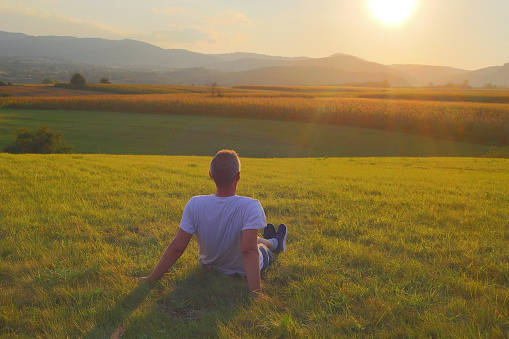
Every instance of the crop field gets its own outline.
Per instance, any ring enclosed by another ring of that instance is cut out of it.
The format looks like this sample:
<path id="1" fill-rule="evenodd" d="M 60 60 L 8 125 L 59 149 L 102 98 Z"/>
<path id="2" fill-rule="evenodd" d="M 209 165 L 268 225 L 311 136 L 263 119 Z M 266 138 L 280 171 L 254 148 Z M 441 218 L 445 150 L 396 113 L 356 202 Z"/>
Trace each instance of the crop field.
<path id="1" fill-rule="evenodd" d="M 509 103 L 509 93 L 507 90 L 503 91 L 483 90 L 464 90 L 460 91 L 456 90 L 449 90 L 439 89 L 433 90 L 429 89 L 427 90 L 389 91 L 382 93 L 378 93 L 360 94 L 359 97 L 366 98 L 399 100 L 397 99 L 410 100 L 441 101 L 456 102 L 470 102 L 493 103 Z"/>
<path id="2" fill-rule="evenodd" d="M 279 255 L 262 279 L 264 291 L 272 300 L 256 303 L 248 297 L 246 280 L 216 274 L 198 269 L 197 246 L 195 240 L 168 275 L 154 286 L 138 286 L 134 278 L 149 274 L 177 229 L 185 203 L 192 195 L 213 193 L 213 184 L 207 174 L 210 157 L 81 155 L 0 155 L 0 327 L 0 337 L 67 337 L 104 338 L 121 335 L 126 338 L 167 337 L 409 337 L 505 338 L 509 330 L 509 160 L 461 158 L 340 158 L 274 159 L 242 158 L 243 174 L 238 193 L 260 199 L 269 222 L 288 224 L 288 251 Z"/>
<path id="3" fill-rule="evenodd" d="M 333 95 L 334 94 L 348 93 L 351 97 L 355 97 L 357 93 L 374 92 L 378 93 L 383 90 L 378 89 L 368 88 L 355 87 L 337 86 L 275 86 L 253 85 L 238 85 L 231 88 L 253 91 L 264 91 L 285 92 L 308 93 L 316 95 L 325 94 Z"/>
<path id="4" fill-rule="evenodd" d="M 4 86 L 0 87 L 0 97 L 3 93 L 5 96 L 24 97 L 67 97 L 74 96 L 95 95 L 99 95 L 110 94 L 98 91 L 84 91 L 79 89 L 73 88 L 62 88 L 56 87 L 49 85 L 16 85 L 14 86 Z"/>
<path id="5" fill-rule="evenodd" d="M 120 94 L 164 94 L 187 93 L 209 93 L 209 87 L 197 86 L 187 86 L 165 85 L 138 85 L 116 84 L 87 83 L 77 87 L 69 83 L 58 83 L 53 86 L 57 88 L 73 89 L 77 89 L 85 92 L 88 91 L 102 92 Z M 229 92 L 236 92 L 236 90 L 232 89 L 225 91 Z"/>
<path id="6" fill-rule="evenodd" d="M 383 99 L 400 100 L 398 99 L 411 100 L 440 101 L 461 102 L 502 103 L 509 103 L 509 90 L 467 89 L 460 90 L 456 89 L 434 88 L 379 88 L 359 87 L 337 86 L 261 86 L 233 86 L 233 88 L 251 91 L 271 91 L 281 93 L 287 92 L 294 93 L 307 93 L 317 97 L 335 96 L 359 98 Z"/>
<path id="7" fill-rule="evenodd" d="M 448 102 L 408 100 L 366 99 L 368 98 L 304 97 L 244 95 L 213 97 L 208 94 L 154 94 L 150 95 L 127 95 L 67 97 L 42 97 L 0 98 L 2 107 L 20 109 L 69 110 L 150 113 L 178 115 L 239 118 L 318 123 L 332 125 L 352 126 L 409 133 L 430 137 L 477 143 L 489 145 L 504 146 L 509 144 L 509 105 L 492 103 Z"/>

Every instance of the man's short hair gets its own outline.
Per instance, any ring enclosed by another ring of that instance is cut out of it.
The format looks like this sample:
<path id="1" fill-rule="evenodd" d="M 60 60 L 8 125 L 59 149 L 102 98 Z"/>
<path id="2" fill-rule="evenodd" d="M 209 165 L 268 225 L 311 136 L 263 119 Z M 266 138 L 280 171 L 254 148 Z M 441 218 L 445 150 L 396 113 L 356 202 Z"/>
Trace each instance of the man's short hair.
<path id="1" fill-rule="evenodd" d="M 239 173 L 241 167 L 239 158 L 236 152 L 232 150 L 220 150 L 214 157 L 211 162 L 210 167 L 210 172 L 211 176 L 215 183 L 219 186 L 227 186 L 233 183 L 237 174 Z"/>

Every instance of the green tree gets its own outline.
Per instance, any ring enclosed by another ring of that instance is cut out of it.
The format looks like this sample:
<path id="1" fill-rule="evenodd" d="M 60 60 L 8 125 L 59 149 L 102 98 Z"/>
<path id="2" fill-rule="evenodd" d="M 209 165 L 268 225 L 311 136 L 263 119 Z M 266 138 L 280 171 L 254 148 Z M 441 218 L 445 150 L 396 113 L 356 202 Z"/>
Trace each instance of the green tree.
<path id="1" fill-rule="evenodd" d="M 51 78 L 47 77 L 43 79 L 40 83 L 41 84 L 54 84 L 59 82 L 58 80 Z"/>
<path id="2" fill-rule="evenodd" d="M 22 153 L 40 153 L 44 154 L 55 153 L 71 153 L 73 146 L 63 141 L 63 134 L 58 131 L 50 131 L 48 125 L 39 125 L 34 131 L 26 128 L 19 128 L 11 133 L 14 137 L 14 141 L 6 146 L 3 151 L 7 153 L 21 154 Z"/>
<path id="3" fill-rule="evenodd" d="M 109 77 L 102 77 L 99 82 L 99 83 L 106 84 L 111 84 Z"/>
<path id="4" fill-rule="evenodd" d="M 71 77 L 70 82 L 72 85 L 77 86 L 85 85 L 86 83 L 86 81 L 84 77 L 81 73 L 76 73 Z"/>

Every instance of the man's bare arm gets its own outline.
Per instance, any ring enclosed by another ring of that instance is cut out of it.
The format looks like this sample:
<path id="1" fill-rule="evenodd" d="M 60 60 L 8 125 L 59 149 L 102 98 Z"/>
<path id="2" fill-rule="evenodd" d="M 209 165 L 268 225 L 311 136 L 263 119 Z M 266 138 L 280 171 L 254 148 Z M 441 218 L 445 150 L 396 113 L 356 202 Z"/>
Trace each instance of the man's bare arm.
<path id="1" fill-rule="evenodd" d="M 255 229 L 250 229 L 242 231 L 241 244 L 241 251 L 250 292 L 256 297 L 261 296 L 262 288 L 261 289 L 260 266 L 260 260 L 258 246 L 257 241 L 258 237 L 257 235 L 258 231 Z"/>
<path id="2" fill-rule="evenodd" d="M 153 271 L 150 276 L 141 278 L 140 280 L 156 281 L 160 279 L 173 265 L 180 257 L 183 253 L 187 247 L 192 235 L 186 232 L 179 228 L 179 230 L 177 234 L 173 240 L 169 245 L 162 256 L 160 260 Z"/>

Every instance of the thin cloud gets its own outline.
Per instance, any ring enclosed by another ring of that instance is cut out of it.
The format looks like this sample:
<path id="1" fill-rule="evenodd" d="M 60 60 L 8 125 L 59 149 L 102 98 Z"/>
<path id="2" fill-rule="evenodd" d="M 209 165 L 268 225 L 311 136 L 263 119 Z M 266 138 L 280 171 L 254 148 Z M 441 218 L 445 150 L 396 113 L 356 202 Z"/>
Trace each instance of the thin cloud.
<path id="1" fill-rule="evenodd" d="M 250 31 L 254 25 L 252 20 L 242 13 L 233 11 L 223 11 L 214 16 L 201 16 L 184 8 L 174 7 L 152 8 L 152 12 L 157 15 L 164 15 L 174 16 L 180 13 L 185 13 L 187 24 L 176 24 L 159 28 L 155 27 L 144 30 L 135 30 L 123 31 L 111 26 L 52 11 L 51 12 L 41 6 L 27 6 L 19 3 L 11 5 L 0 4 L 0 30 L 15 32 L 21 32 L 32 35 L 65 35 L 79 37 L 98 37 L 108 39 L 123 39 L 128 38 L 142 41 L 166 48 L 181 48 L 196 51 L 201 51 L 206 53 L 219 51 L 223 49 L 231 50 L 240 45 L 245 45 L 251 36 Z M 55 1 L 53 0 L 39 0 L 43 1 Z"/>
<path id="2" fill-rule="evenodd" d="M 250 26 L 254 26 L 253 22 L 248 17 L 241 13 L 232 11 L 226 11 L 216 16 L 205 18 L 201 24 L 185 25 L 172 25 L 166 29 L 156 30 L 149 33 L 130 37 L 148 42 L 164 48 L 181 48 L 196 51 L 210 52 L 222 48 L 232 49 L 236 46 L 245 44 L 250 36 L 245 31 Z M 174 7 L 168 7 L 162 10 L 153 9 L 154 13 L 159 14 L 163 13 L 170 15 L 175 13 Z"/>
<path id="3" fill-rule="evenodd" d="M 70 16 L 64 16 L 58 13 L 48 11 L 42 8 L 30 8 L 19 3 L 15 6 L 0 6 L 0 30 L 26 32 L 24 33 L 35 35 L 63 35 L 62 32 L 66 32 L 66 35 L 81 37 L 101 37 L 115 39 L 126 37 L 128 33 L 112 28 L 96 22 L 83 20 Z"/>
<path id="4" fill-rule="evenodd" d="M 242 26 L 253 26 L 253 21 L 241 13 L 232 11 L 226 11 L 222 14 L 208 19 L 206 25 L 202 27 L 198 26 L 194 28 L 201 30 L 207 34 L 213 41 L 212 43 L 200 42 L 196 44 L 201 48 L 206 47 L 220 47 L 241 45 L 246 43 L 248 35 L 242 32 Z"/>
<path id="5" fill-rule="evenodd" d="M 243 14 L 238 12 L 232 11 L 226 11 L 225 13 L 220 15 L 216 17 L 211 17 L 209 21 L 209 24 L 213 26 L 221 24 L 229 24 L 227 25 L 238 24 L 248 26 L 252 26 L 253 22 Z"/>
<path id="6" fill-rule="evenodd" d="M 158 14 L 174 15 L 175 13 L 180 12 L 184 12 L 188 10 L 185 8 L 181 8 L 173 7 L 169 6 L 162 9 L 153 8 L 153 13 Z"/>
<path id="7" fill-rule="evenodd" d="M 130 38 L 149 42 L 158 46 L 168 48 L 179 48 L 184 45 L 189 46 L 201 43 L 214 43 L 214 41 L 207 33 L 202 30 L 192 27 L 174 26 L 166 30 L 155 30 L 148 34 L 134 35 L 129 37 Z"/>

